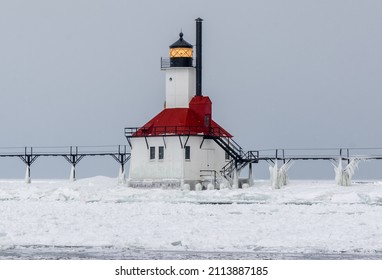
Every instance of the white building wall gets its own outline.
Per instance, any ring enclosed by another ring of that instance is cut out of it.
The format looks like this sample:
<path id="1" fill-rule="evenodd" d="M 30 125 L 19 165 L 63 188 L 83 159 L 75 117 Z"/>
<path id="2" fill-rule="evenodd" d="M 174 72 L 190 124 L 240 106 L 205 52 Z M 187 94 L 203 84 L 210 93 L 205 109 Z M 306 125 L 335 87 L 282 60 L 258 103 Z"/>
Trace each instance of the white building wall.
<path id="1" fill-rule="evenodd" d="M 195 94 L 195 68 L 189 67 L 182 68 L 178 67 L 174 68 L 166 68 L 166 108 L 188 108 L 190 101 Z"/>
<path id="2" fill-rule="evenodd" d="M 145 179 L 151 180 L 156 179 L 164 179 L 168 178 L 181 179 L 183 175 L 182 161 L 180 150 L 180 143 L 178 138 L 174 137 L 165 137 L 165 145 L 163 137 L 147 137 L 146 139 L 149 147 L 155 147 L 155 159 L 150 160 L 150 150 L 147 146 L 145 138 L 132 138 L 131 141 L 132 146 L 131 153 L 130 165 L 129 178 L 142 180 Z M 164 150 L 164 160 L 158 160 L 158 154 L 159 146 L 167 147 Z"/>
<path id="3" fill-rule="evenodd" d="M 213 140 L 205 140 L 200 148 L 203 138 L 202 136 L 190 136 L 186 145 L 190 147 L 190 160 L 185 160 L 185 150 L 181 145 L 181 141 L 184 145 L 188 137 L 186 136 L 170 136 L 163 137 L 147 137 L 148 144 L 155 147 L 155 159 L 150 160 L 150 149 L 147 148 L 145 137 L 131 138 L 132 145 L 129 176 L 129 185 L 134 187 L 180 187 L 183 182 L 189 183 L 192 187 L 201 180 L 200 170 L 216 170 L 218 173 L 226 163 L 225 156 L 225 151 L 220 148 Z M 158 146 L 164 146 L 164 160 L 158 159 Z"/>
<path id="4" fill-rule="evenodd" d="M 208 139 L 204 140 L 203 144 L 201 148 L 200 147 L 202 143 L 203 137 L 190 137 L 188 144 L 191 148 L 191 156 L 190 160 L 185 160 L 185 171 L 184 178 L 192 180 L 195 178 L 200 178 L 200 170 L 214 170 L 219 172 L 226 163 L 225 158 L 225 151 L 220 148 L 213 140 Z"/>

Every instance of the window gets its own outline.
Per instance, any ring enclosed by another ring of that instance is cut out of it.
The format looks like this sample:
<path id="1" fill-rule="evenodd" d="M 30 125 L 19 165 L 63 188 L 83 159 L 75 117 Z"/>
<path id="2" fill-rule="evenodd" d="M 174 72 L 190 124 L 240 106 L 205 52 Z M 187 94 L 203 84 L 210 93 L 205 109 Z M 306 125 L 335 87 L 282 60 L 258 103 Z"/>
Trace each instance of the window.
<path id="1" fill-rule="evenodd" d="M 155 147 L 150 147 L 150 160 L 151 160 L 155 159 Z"/>
<path id="2" fill-rule="evenodd" d="M 164 158 L 164 147 L 163 146 L 159 146 L 158 152 L 158 156 L 159 160 L 165 159 Z"/>
<path id="3" fill-rule="evenodd" d="M 185 160 L 190 160 L 190 146 L 185 146 Z"/>
<path id="4" fill-rule="evenodd" d="M 210 115 L 205 115 L 204 122 L 205 127 L 210 127 Z"/>

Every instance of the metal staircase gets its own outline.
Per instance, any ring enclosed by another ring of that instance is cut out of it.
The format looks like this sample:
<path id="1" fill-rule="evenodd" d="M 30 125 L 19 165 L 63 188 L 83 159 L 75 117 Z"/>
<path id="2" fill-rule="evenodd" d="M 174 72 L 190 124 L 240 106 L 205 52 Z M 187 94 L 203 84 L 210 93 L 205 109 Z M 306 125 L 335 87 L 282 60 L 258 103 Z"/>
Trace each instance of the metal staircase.
<path id="1" fill-rule="evenodd" d="M 220 171 L 223 176 L 227 179 L 232 179 L 234 171 L 237 170 L 238 172 L 248 165 L 250 163 L 257 163 L 258 161 L 258 151 L 247 151 L 249 152 L 245 153 L 244 157 L 239 160 L 231 159 Z"/>
<path id="2" fill-rule="evenodd" d="M 224 166 L 220 172 L 226 179 L 232 179 L 235 170 L 239 171 L 243 168 L 250 163 L 258 163 L 259 153 L 258 151 L 251 151 L 245 152 L 239 144 L 232 139 L 228 137 L 217 136 L 209 137 L 209 138 L 214 140 L 229 156 L 231 160 Z"/>

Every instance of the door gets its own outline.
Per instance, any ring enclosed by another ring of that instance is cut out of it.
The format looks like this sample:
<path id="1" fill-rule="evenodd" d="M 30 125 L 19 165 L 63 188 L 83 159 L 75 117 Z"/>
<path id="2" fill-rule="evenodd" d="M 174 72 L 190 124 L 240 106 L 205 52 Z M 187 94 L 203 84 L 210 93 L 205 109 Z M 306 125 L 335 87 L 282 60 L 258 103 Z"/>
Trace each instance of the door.
<path id="1" fill-rule="evenodd" d="M 215 150 L 213 149 L 204 149 L 202 150 L 203 154 L 201 165 L 201 170 L 214 170 L 215 168 Z"/>

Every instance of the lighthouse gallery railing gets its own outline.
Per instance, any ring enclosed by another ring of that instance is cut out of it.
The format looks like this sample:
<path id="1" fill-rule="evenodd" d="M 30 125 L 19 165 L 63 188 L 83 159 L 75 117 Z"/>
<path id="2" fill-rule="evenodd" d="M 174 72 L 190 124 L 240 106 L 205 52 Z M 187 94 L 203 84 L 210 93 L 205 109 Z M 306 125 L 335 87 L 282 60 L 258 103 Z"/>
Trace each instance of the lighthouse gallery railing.
<path id="1" fill-rule="evenodd" d="M 153 127 L 129 127 L 125 128 L 125 137 L 144 137 L 163 136 L 186 135 L 201 135 L 215 137 L 231 137 L 225 130 L 219 127 L 192 126 L 157 126 Z"/>

